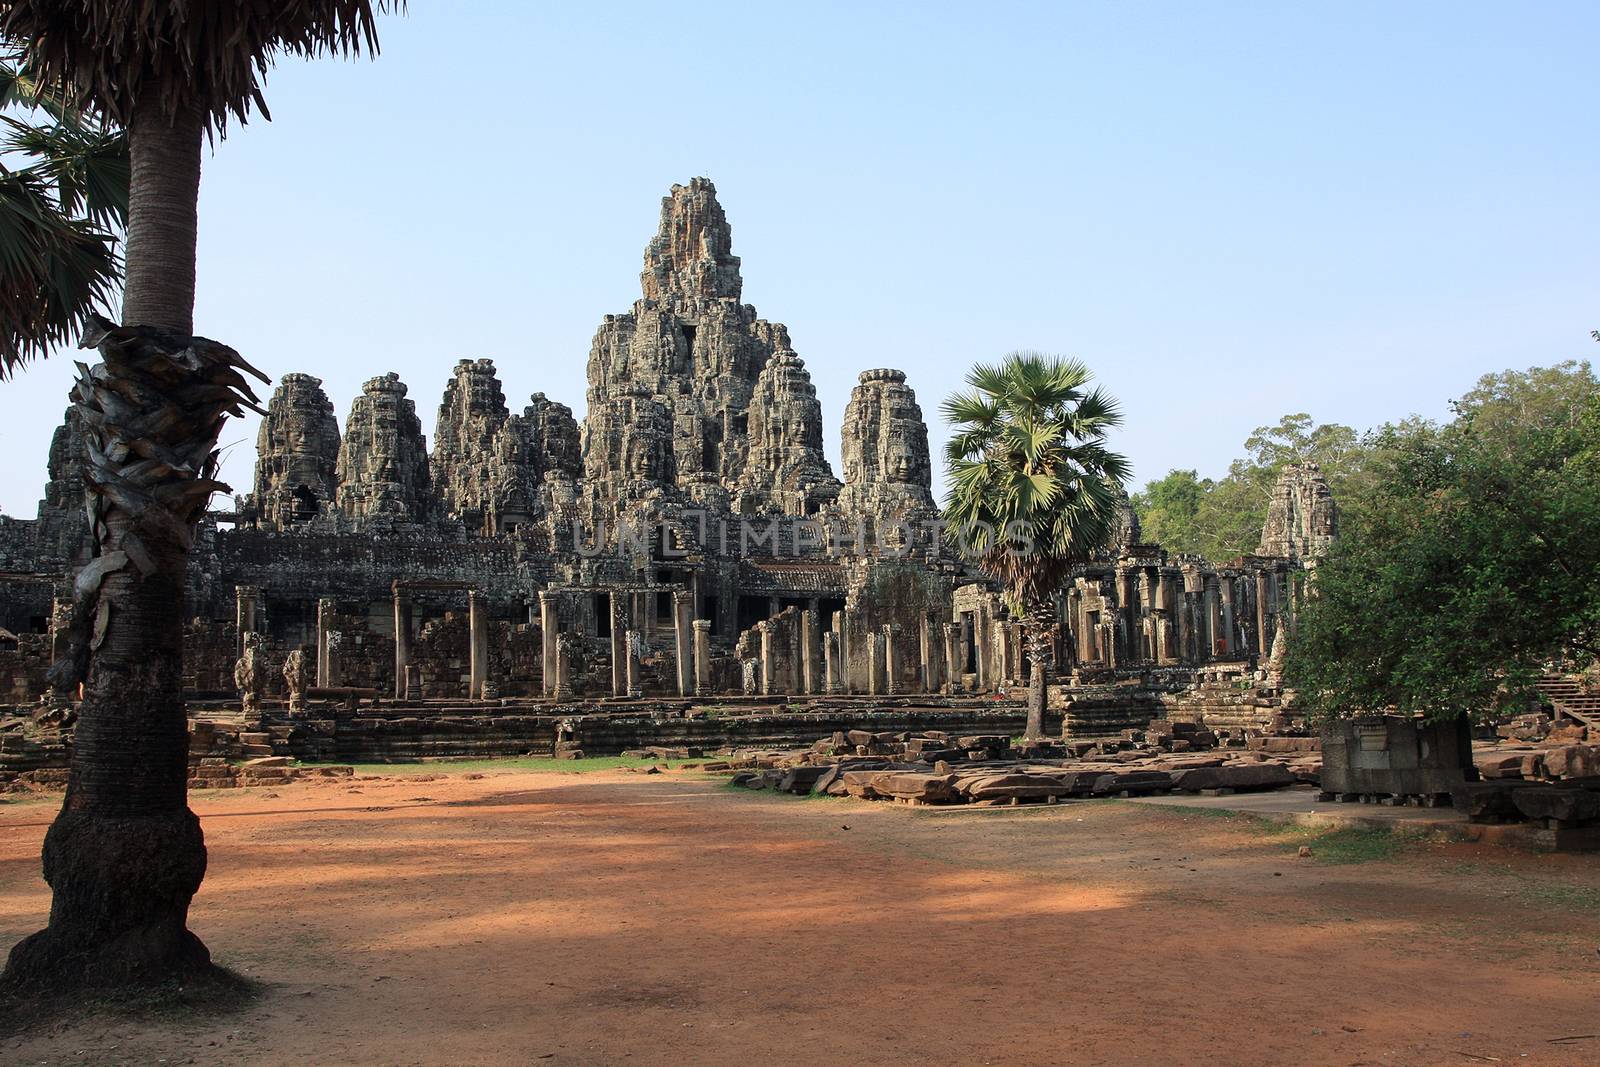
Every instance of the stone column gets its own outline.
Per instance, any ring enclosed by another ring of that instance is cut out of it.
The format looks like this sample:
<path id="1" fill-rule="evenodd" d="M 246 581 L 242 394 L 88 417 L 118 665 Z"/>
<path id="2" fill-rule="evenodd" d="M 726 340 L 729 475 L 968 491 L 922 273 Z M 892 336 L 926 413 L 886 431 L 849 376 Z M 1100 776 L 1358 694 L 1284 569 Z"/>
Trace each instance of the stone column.
<path id="1" fill-rule="evenodd" d="M 483 689 L 488 677 L 488 638 L 487 611 L 477 590 L 470 590 L 468 595 L 469 611 L 469 699 L 476 700 L 482 698 Z"/>
<path id="2" fill-rule="evenodd" d="M 259 587 L 248 585 L 237 585 L 236 590 L 236 656 L 243 656 L 245 634 L 258 632 L 260 628 L 260 609 L 261 591 Z"/>
<path id="3" fill-rule="evenodd" d="M 1255 604 L 1253 615 L 1255 634 L 1254 647 L 1262 658 L 1266 658 L 1268 647 L 1268 621 L 1270 612 L 1269 601 L 1269 575 L 1264 571 L 1258 570 L 1253 573 L 1253 589 Z"/>
<path id="4" fill-rule="evenodd" d="M 694 686 L 696 695 L 703 696 L 709 695 L 711 691 L 711 656 L 710 639 L 711 622 L 707 619 L 695 619 L 692 624 L 693 632 Z"/>
<path id="5" fill-rule="evenodd" d="M 850 631 L 853 623 L 854 613 L 848 610 L 834 613 L 833 627 L 838 639 L 838 676 L 840 683 L 840 691 L 847 694 L 854 692 L 851 668 L 852 639 Z"/>
<path id="6" fill-rule="evenodd" d="M 768 619 L 758 624 L 760 635 L 759 669 L 760 675 L 760 691 L 762 695 L 770 695 L 774 692 L 776 679 L 775 642 L 773 635 L 773 623 Z"/>
<path id="7" fill-rule="evenodd" d="M 692 594 L 686 590 L 675 592 L 673 596 L 676 662 L 679 696 L 688 697 L 694 692 L 693 668 L 692 629 L 694 604 Z"/>
<path id="8" fill-rule="evenodd" d="M 553 683 L 551 689 L 551 694 L 554 700 L 559 702 L 571 699 L 573 695 L 571 677 L 571 637 L 566 634 L 558 634 L 554 642 L 553 667 Z"/>
<path id="9" fill-rule="evenodd" d="M 867 693 L 874 696 L 882 694 L 882 674 L 881 665 L 883 657 L 883 636 L 881 632 L 871 632 L 865 636 L 868 655 L 867 666 Z"/>
<path id="10" fill-rule="evenodd" d="M 952 694 L 959 692 L 961 688 L 962 663 L 960 657 L 960 643 L 961 627 L 954 623 L 943 624 L 943 632 L 945 651 L 945 692 Z"/>
<path id="11" fill-rule="evenodd" d="M 400 700 L 407 699 L 407 669 L 411 661 L 412 635 L 412 600 L 409 592 L 395 586 L 393 593 L 393 605 L 395 636 L 395 699 Z"/>
<path id="12" fill-rule="evenodd" d="M 538 593 L 540 613 L 542 655 L 541 660 L 541 692 L 547 696 L 555 696 L 558 680 L 558 595 L 552 591 L 545 590 Z"/>
<path id="13" fill-rule="evenodd" d="M 804 694 L 813 695 L 821 692 L 822 685 L 820 657 L 819 620 L 817 610 L 807 609 L 801 615 L 800 623 L 801 665 L 801 687 Z"/>
<path id="14" fill-rule="evenodd" d="M 631 595 L 631 611 L 632 629 L 638 631 L 646 640 L 651 632 L 655 606 L 653 600 L 653 595 L 649 590 L 634 591 Z"/>
<path id="15" fill-rule="evenodd" d="M 839 636 L 837 632 L 830 631 L 823 636 L 824 670 L 825 686 L 827 694 L 837 694 L 840 689 Z"/>
<path id="16" fill-rule="evenodd" d="M 641 659 L 645 641 L 639 630 L 634 629 L 627 632 L 626 680 L 627 684 L 627 695 L 631 698 L 642 698 L 642 666 Z"/>
<path id="17" fill-rule="evenodd" d="M 1219 641 L 1221 640 L 1223 623 L 1221 610 L 1219 589 L 1220 579 L 1214 575 L 1205 579 L 1204 592 L 1204 603 L 1206 647 L 1204 651 L 1204 659 L 1212 659 L 1218 655 Z"/>
<path id="18" fill-rule="evenodd" d="M 884 649 L 883 661 L 884 677 L 884 692 L 891 695 L 899 693 L 901 686 L 899 669 L 900 665 L 900 658 L 897 647 L 897 639 L 900 628 L 898 624 L 890 623 L 883 626 L 882 636 Z"/>
<path id="19" fill-rule="evenodd" d="M 1233 654 L 1235 650 L 1235 584 L 1232 576 L 1222 576 L 1220 584 L 1222 636 L 1223 650 L 1225 654 Z"/>
<path id="20" fill-rule="evenodd" d="M 976 690 L 980 692 L 988 691 L 991 687 L 992 632 L 988 608 L 980 608 L 973 617 L 972 645 L 974 656 Z"/>
<path id="21" fill-rule="evenodd" d="M 935 623 L 925 614 L 921 620 L 919 639 L 919 681 L 922 693 L 936 693 L 938 686 L 937 643 L 934 636 Z"/>
<path id="22" fill-rule="evenodd" d="M 613 697 L 623 697 L 627 695 L 627 658 L 628 654 L 627 617 L 619 596 L 613 594 L 610 599 L 609 614 L 610 648 L 612 672 L 612 682 L 611 691 Z"/>
<path id="23" fill-rule="evenodd" d="M 319 688 L 325 688 L 336 684 L 333 680 L 334 673 L 332 661 L 335 655 L 330 627 L 334 610 L 334 601 L 328 598 L 322 598 L 318 600 L 317 623 L 317 650 L 316 683 Z"/>

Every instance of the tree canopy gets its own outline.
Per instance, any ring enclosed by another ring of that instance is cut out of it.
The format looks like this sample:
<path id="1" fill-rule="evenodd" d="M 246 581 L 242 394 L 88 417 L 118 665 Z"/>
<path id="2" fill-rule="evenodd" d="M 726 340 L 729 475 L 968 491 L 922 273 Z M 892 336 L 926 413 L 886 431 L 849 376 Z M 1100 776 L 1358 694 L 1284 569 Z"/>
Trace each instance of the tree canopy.
<path id="1" fill-rule="evenodd" d="M 1313 715 L 1326 716 L 1389 708 L 1434 719 L 1487 715 L 1524 699 L 1548 663 L 1565 658 L 1586 663 L 1600 655 L 1600 386 L 1587 362 L 1486 376 L 1455 405 L 1456 418 L 1442 426 L 1419 421 L 1384 428 L 1369 439 L 1363 504 L 1315 575 L 1314 593 L 1303 609 L 1287 656 L 1286 678 Z"/>
<path id="2" fill-rule="evenodd" d="M 1160 543 L 1171 552 L 1199 555 L 1218 562 L 1256 551 L 1273 487 L 1282 469 L 1291 463 L 1319 463 L 1342 511 L 1357 503 L 1370 444 L 1353 428 L 1335 423 L 1318 424 L 1308 413 L 1285 415 L 1276 425 L 1259 427 L 1245 440 L 1245 456 L 1232 462 L 1228 475 L 1219 480 L 1201 478 L 1196 470 L 1173 470 L 1131 497 L 1146 540 Z"/>

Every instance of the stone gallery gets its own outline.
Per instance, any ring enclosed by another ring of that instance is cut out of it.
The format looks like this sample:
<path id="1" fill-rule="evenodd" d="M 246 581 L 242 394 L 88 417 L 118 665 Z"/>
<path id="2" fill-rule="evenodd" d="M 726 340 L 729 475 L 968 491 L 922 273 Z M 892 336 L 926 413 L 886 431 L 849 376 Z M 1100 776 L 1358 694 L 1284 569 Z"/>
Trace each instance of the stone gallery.
<path id="1" fill-rule="evenodd" d="M 735 723 L 696 710 L 717 703 L 812 715 L 791 734 L 809 739 L 876 708 L 999 729 L 1021 710 L 1001 697 L 1026 679 L 1019 623 L 939 524 L 927 422 L 905 371 L 864 369 L 841 419 L 842 471 L 836 474 L 824 453 L 823 408 L 786 328 L 741 302 L 740 262 L 712 182 L 696 178 L 665 196 L 631 311 L 603 317 L 590 349 L 585 417 L 537 392 L 513 413 L 491 358 L 460 359 L 445 382 L 430 447 L 410 388 L 392 372 L 369 378 L 341 425 L 318 377 L 284 373 L 261 424 L 252 490 L 202 523 L 190 571 L 186 659 L 192 707 L 242 707 L 253 720 L 328 722 L 318 748 L 291 727 L 296 755 L 349 754 L 348 735 L 361 731 L 366 755 L 393 754 L 427 736 L 430 752 L 521 752 L 562 743 L 601 751 L 647 740 L 735 740 Z M 1145 726 L 1174 702 L 1205 702 L 1208 684 L 1250 677 L 1269 691 L 1308 571 L 1336 534 L 1335 505 L 1318 470 L 1289 469 L 1274 494 L 1258 553 L 1223 563 L 1172 555 L 1144 541 L 1126 504 L 1116 537 L 1058 599 L 1054 709 L 1069 736 L 1096 737 Z M 11 635 L 0 655 L 0 682 L 12 704 L 39 702 L 69 578 L 89 553 L 75 473 L 82 437 L 70 420 L 56 434 L 39 519 L 0 524 L 0 622 Z M 1262 726 L 1278 702 L 1225 700 L 1241 727 Z M 600 725 L 646 709 L 653 727 L 621 732 Z"/>

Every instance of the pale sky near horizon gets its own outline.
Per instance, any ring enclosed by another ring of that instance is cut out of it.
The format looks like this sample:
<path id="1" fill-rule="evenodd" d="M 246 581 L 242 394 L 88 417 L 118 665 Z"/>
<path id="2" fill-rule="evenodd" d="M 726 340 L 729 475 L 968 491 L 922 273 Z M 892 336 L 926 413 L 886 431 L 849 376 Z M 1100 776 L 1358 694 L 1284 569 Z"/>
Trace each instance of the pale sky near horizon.
<path id="1" fill-rule="evenodd" d="M 1297 411 L 1364 429 L 1414 413 L 1437 417 L 1483 373 L 1600 356 L 1587 331 L 1600 326 L 1599 6 L 1587 3 L 843 4 L 541 5 L 485 0 L 467 5 L 412 0 L 409 15 L 384 19 L 377 61 L 281 61 L 266 85 L 274 120 L 235 129 L 207 155 L 202 189 L 197 332 L 229 343 L 271 376 L 302 370 L 322 377 L 342 423 L 363 379 L 394 369 L 410 387 L 431 446 L 439 396 L 457 358 L 494 358 L 514 412 L 540 390 L 584 413 L 586 354 L 602 316 L 632 307 L 644 248 L 669 186 L 701 173 L 716 182 L 743 265 L 745 301 L 788 327 L 822 400 L 828 451 L 838 472 L 838 423 L 859 370 L 892 365 L 907 370 L 938 446 L 946 434 L 936 409 L 971 364 L 1023 347 L 1082 357 L 1125 406 L 1115 444 L 1133 459 L 1136 485 L 1182 466 L 1221 476 L 1253 428 Z M 0 512 L 32 517 L 76 354 L 63 351 L 0 386 Z M 256 424 L 229 424 L 224 480 L 249 491 Z"/>

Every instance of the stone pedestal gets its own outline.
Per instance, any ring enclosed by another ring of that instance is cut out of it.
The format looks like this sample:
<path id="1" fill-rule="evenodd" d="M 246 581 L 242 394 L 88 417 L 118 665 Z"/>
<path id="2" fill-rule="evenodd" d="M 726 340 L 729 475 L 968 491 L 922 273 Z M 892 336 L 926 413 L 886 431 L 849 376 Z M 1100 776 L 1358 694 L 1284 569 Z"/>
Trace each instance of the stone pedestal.
<path id="1" fill-rule="evenodd" d="M 693 639 L 692 630 L 694 603 L 692 594 L 687 591 L 678 591 L 673 594 L 675 647 L 678 690 L 680 696 L 689 696 L 694 690 L 693 665 Z"/>
<path id="2" fill-rule="evenodd" d="M 712 685 L 711 674 L 711 660 L 710 619 L 695 619 L 693 625 L 694 685 L 696 695 L 705 696 L 710 694 Z"/>

